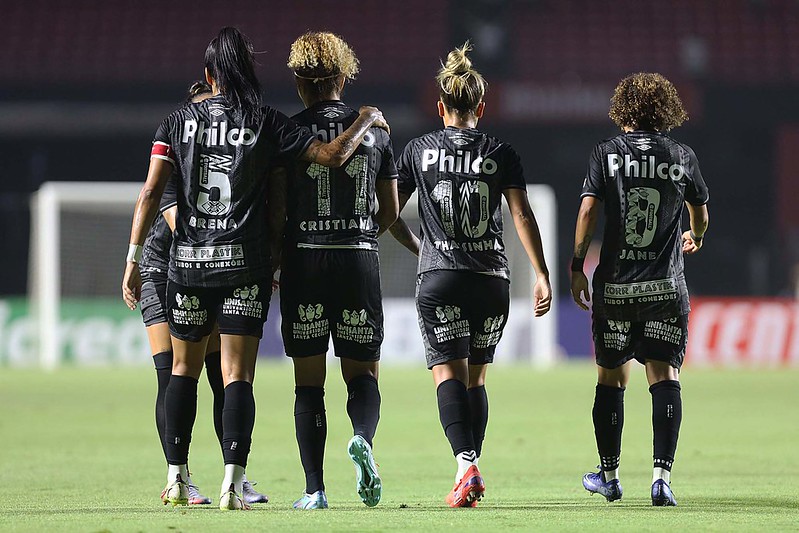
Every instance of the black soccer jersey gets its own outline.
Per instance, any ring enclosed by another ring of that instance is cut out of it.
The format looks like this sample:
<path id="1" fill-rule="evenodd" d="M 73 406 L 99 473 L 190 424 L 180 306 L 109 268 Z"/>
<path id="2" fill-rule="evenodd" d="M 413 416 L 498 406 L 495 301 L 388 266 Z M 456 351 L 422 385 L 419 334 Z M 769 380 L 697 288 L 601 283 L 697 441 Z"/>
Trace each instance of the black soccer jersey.
<path id="1" fill-rule="evenodd" d="M 142 256 L 139 265 L 141 274 L 144 278 L 150 273 L 166 275 L 168 271 L 172 238 L 172 232 L 162 214 L 168 209 L 176 205 L 177 201 L 177 188 L 176 183 L 177 179 L 173 176 L 169 180 L 162 196 L 159 208 L 159 212 L 156 216 L 145 240 L 142 250 Z"/>
<path id="2" fill-rule="evenodd" d="M 406 147 L 397 165 L 399 173 L 398 189 L 409 196 L 416 189 L 419 193 L 419 214 L 421 218 L 421 246 L 418 269 L 419 273 L 436 270 L 464 270 L 491 274 L 507 278 L 509 273 L 507 260 L 504 250 L 501 204 L 503 189 L 526 187 L 520 158 L 510 145 L 474 129 L 462 129 L 447 127 L 412 140 Z"/>
<path id="3" fill-rule="evenodd" d="M 593 278 L 594 297 L 593 310 L 598 316 L 616 320 L 640 321 L 661 319 L 686 314 L 690 309 L 683 268 L 681 217 L 685 200 L 695 206 L 708 202 L 708 190 L 701 174 L 696 156 L 691 148 L 662 133 L 635 131 L 621 134 L 599 144 L 593 149 L 581 196 L 594 196 L 604 201 L 606 221 L 600 261 Z"/>
<path id="4" fill-rule="evenodd" d="M 378 227 L 373 218 L 376 211 L 375 179 L 397 179 L 397 174 L 392 147 L 388 134 L 382 129 L 372 128 L 347 162 L 341 168 L 330 168 L 314 163 L 295 161 L 288 163 L 286 242 L 288 246 L 301 248 L 376 249 Z M 308 128 L 322 141 L 329 142 L 339 135 L 358 118 L 358 112 L 339 101 L 318 102 L 291 118 Z"/>
<path id="5" fill-rule="evenodd" d="M 171 256 L 169 279 L 185 286 L 221 287 L 241 284 L 271 276 L 270 253 L 265 238 L 267 231 L 265 171 L 281 155 L 299 157 L 315 138 L 306 128 L 300 127 L 281 113 L 267 106 L 263 108 L 261 118 L 257 120 L 230 106 L 224 96 L 218 95 L 202 102 L 181 107 L 164 120 L 156 133 L 152 157 L 161 157 L 173 163 L 179 178 L 177 200 L 178 218 Z"/>

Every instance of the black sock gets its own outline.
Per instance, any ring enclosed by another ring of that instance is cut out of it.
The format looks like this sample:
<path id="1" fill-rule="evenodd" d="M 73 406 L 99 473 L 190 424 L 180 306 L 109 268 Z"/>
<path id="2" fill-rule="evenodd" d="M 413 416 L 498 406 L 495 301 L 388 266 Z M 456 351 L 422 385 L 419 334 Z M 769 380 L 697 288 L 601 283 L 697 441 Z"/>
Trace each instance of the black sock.
<path id="1" fill-rule="evenodd" d="M 653 384 L 649 389 L 652 399 L 653 453 L 654 467 L 659 467 L 670 471 L 674 460 L 682 417 L 681 387 L 679 382 L 675 380 L 667 380 Z"/>
<path id="2" fill-rule="evenodd" d="M 217 351 L 206 355 L 205 359 L 206 375 L 213 394 L 213 418 L 215 431 L 221 447 L 223 442 L 223 414 L 225 389 L 221 369 L 221 353 Z"/>
<path id="3" fill-rule="evenodd" d="M 450 379 L 440 383 L 437 389 L 437 396 L 440 419 L 441 424 L 452 448 L 453 454 L 457 456 L 461 452 L 476 450 L 473 435 L 469 398 L 465 384 L 455 379 Z"/>
<path id="4" fill-rule="evenodd" d="M 592 413 L 597 445 L 603 471 L 614 470 L 619 467 L 622 433 L 624 418 L 624 388 L 620 388 L 597 384 L 593 409 Z"/>
<path id="5" fill-rule="evenodd" d="M 153 355 L 153 360 L 156 372 L 157 380 L 157 392 L 155 406 L 155 418 L 158 435 L 165 456 L 166 458 L 166 444 L 165 440 L 166 424 L 166 415 L 164 406 L 166 390 L 171 376 L 173 355 L 171 350 Z"/>
<path id="6" fill-rule="evenodd" d="M 255 403 L 252 384 L 245 381 L 235 381 L 228 384 L 224 390 L 223 428 L 224 428 L 222 445 L 225 464 L 235 464 L 245 468 L 250 450 L 255 419 Z"/>
<path id="7" fill-rule="evenodd" d="M 381 400 L 377 379 L 371 375 L 359 375 L 350 380 L 347 384 L 348 398 L 346 406 L 353 428 L 354 435 L 361 435 L 371 446 L 379 420 Z"/>
<path id="8" fill-rule="evenodd" d="M 198 381 L 191 377 L 187 376 L 171 375 L 165 396 L 166 430 L 166 447 L 167 463 L 174 465 L 187 464 L 192 431 L 196 416 L 197 404 L 197 389 Z"/>
<path id="9" fill-rule="evenodd" d="M 482 446 L 488 421 L 489 407 L 487 394 L 484 384 L 483 386 L 475 387 L 468 389 L 469 400 L 472 422 L 472 427 L 475 449 L 477 457 L 481 457 Z"/>
<path id="10" fill-rule="evenodd" d="M 306 493 L 311 494 L 319 490 L 324 490 L 323 473 L 323 465 L 325 445 L 327 433 L 327 427 L 324 398 L 324 388 L 320 387 L 298 386 L 295 389 L 295 403 L 294 410 L 296 437 L 306 478 Z"/>

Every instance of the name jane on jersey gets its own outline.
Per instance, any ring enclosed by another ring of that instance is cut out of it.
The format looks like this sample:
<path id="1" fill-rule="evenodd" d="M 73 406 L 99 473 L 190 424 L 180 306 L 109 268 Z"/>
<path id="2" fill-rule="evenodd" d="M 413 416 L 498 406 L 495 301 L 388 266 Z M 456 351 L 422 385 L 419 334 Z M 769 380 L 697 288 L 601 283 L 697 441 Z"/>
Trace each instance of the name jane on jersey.
<path id="1" fill-rule="evenodd" d="M 234 146 L 243 145 L 251 145 L 255 143 L 257 139 L 257 134 L 252 129 L 246 128 L 229 128 L 227 121 L 215 122 L 211 123 L 210 127 L 203 121 L 199 121 L 191 119 L 184 120 L 182 139 L 182 143 L 187 144 L 193 140 L 195 143 L 209 147 L 230 145 Z"/>
<path id="2" fill-rule="evenodd" d="M 422 153 L 422 171 L 426 171 L 432 166 L 437 164 L 437 170 L 441 172 L 455 172 L 469 174 L 481 174 L 492 175 L 496 173 L 498 169 L 498 164 L 493 159 L 480 156 L 474 158 L 472 152 L 461 150 L 456 150 L 455 154 L 449 154 L 443 149 L 424 149 Z"/>
<path id="3" fill-rule="evenodd" d="M 299 223 L 299 227 L 301 231 L 306 232 L 322 231 L 359 229 L 363 231 L 373 230 L 372 219 L 368 217 L 361 217 L 358 219 L 334 219 L 326 220 L 322 219 L 318 220 L 304 220 Z"/>
<path id="4" fill-rule="evenodd" d="M 670 179 L 676 182 L 680 181 L 684 177 L 686 173 L 684 166 L 676 163 L 658 162 L 654 156 L 646 156 L 640 159 L 634 159 L 628 154 L 623 155 L 612 153 L 607 155 L 607 166 L 609 177 L 616 177 L 621 169 L 624 178 L 644 178 L 653 179 L 657 177 L 664 180 Z"/>

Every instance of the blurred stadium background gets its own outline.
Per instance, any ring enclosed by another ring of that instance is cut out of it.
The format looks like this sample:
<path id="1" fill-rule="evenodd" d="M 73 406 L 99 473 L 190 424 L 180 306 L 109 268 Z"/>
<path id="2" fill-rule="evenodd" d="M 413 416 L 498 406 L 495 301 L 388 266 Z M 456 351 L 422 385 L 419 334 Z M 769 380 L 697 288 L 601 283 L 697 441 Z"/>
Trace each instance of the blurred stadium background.
<path id="1" fill-rule="evenodd" d="M 588 155 L 594 143 L 616 131 L 607 116 L 608 101 L 615 83 L 626 74 L 643 70 L 660 72 L 676 83 L 692 119 L 674 135 L 695 148 L 711 190 L 711 225 L 704 251 L 685 262 L 694 302 L 688 364 L 799 365 L 799 308 L 795 303 L 799 273 L 799 179 L 799 2 L 792 0 L 622 0 L 611 2 L 584 0 L 407 0 L 400 2 L 253 0 L 170 2 L 112 0 L 107 2 L 30 0 L 26 2 L 1 2 L 4 31 L 0 35 L 0 138 L 2 158 L 0 188 L 0 273 L 0 366 L 37 364 L 39 334 L 27 296 L 42 265 L 29 261 L 36 239 L 31 226 L 31 197 L 45 182 L 140 182 L 145 176 L 152 133 L 164 116 L 181 101 L 188 83 L 201 77 L 204 48 L 222 25 L 237 25 L 255 42 L 267 102 L 290 115 L 301 108 L 285 60 L 292 40 L 307 29 L 336 31 L 352 44 L 361 61 L 362 73 L 344 97 L 350 105 L 379 105 L 390 122 L 396 153 L 412 137 L 440 126 L 434 105 L 437 96 L 433 75 L 448 50 L 468 38 L 475 43 L 474 61 L 491 83 L 482 129 L 513 144 L 522 157 L 529 183 L 549 185 L 555 193 L 557 256 L 550 259 L 550 269 L 565 274 L 571 253 L 574 218 Z M 60 264 L 61 324 L 56 343 L 66 360 L 81 362 L 148 362 L 141 317 L 126 311 L 118 296 L 131 209 L 109 212 L 96 208 L 63 213 L 59 245 L 49 258 Z M 586 358 L 591 352 L 588 315 L 575 310 L 563 282 L 558 288 L 556 358 Z M 403 257 L 405 278 L 384 280 L 386 297 L 408 298 L 412 293 L 412 260 Z M 274 315 L 263 344 L 265 355 L 281 353 Z M 390 344 L 383 349 L 388 360 L 396 350 Z"/>

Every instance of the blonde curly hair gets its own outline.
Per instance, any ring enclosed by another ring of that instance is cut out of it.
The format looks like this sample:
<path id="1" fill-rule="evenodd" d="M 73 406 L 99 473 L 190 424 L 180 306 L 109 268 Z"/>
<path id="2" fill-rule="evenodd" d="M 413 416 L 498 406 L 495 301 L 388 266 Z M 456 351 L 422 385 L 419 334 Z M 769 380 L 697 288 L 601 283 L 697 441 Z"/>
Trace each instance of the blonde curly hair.
<path id="1" fill-rule="evenodd" d="M 359 62 L 352 48 L 339 36 L 330 32 L 307 32 L 296 39 L 291 47 L 287 65 L 297 77 L 312 80 L 316 83 L 328 79 L 333 79 L 343 75 L 346 80 L 354 80 L 359 71 Z"/>
<path id="2" fill-rule="evenodd" d="M 467 54 L 474 48 L 467 40 L 463 45 L 449 52 L 446 62 L 442 62 L 441 67 L 437 74 L 436 78 L 439 88 L 441 101 L 449 108 L 462 112 L 472 112 L 482 100 L 484 95 L 487 90 L 488 84 L 480 73 L 472 67 L 472 63 Z"/>
<path id="3" fill-rule="evenodd" d="M 611 99 L 611 104 L 608 116 L 621 128 L 629 127 L 646 130 L 667 131 L 679 126 L 688 119 L 688 115 L 674 85 L 662 75 L 657 73 L 637 73 L 624 78 L 617 86 Z"/>

